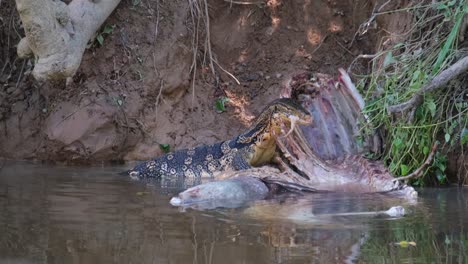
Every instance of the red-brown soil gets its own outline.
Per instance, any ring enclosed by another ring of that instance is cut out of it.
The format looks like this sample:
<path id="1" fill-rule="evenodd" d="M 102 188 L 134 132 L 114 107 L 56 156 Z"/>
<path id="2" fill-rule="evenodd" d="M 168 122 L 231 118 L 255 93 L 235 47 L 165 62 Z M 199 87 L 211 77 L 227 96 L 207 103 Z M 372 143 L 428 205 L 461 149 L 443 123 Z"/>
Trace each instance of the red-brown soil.
<path id="1" fill-rule="evenodd" d="M 261 5 L 242 5 L 225 1 L 209 1 L 212 51 L 221 66 L 238 78 L 240 85 L 217 67 L 220 79 L 218 84 L 207 67 L 198 68 L 194 89 L 190 72 L 193 55 L 192 38 L 193 30 L 188 1 L 136 1 L 124 0 L 107 20 L 105 25 L 115 25 L 113 32 L 106 36 L 102 46 L 94 44 L 86 51 L 80 69 L 71 83 L 42 85 L 35 82 L 30 74 L 32 61 L 21 61 L 15 57 L 15 47 L 22 32 L 17 14 L 11 1 L 0 1 L 0 71 L 0 156 L 6 158 L 88 162 L 118 160 L 148 159 L 161 154 L 160 144 L 168 144 L 175 149 L 210 143 L 230 138 L 242 131 L 268 102 L 278 97 L 280 90 L 293 74 L 305 71 L 316 71 L 336 75 L 339 67 L 347 68 L 358 54 L 373 54 L 377 47 L 379 28 L 375 26 L 362 36 L 355 37 L 359 26 L 369 18 L 373 8 L 372 1 L 363 0 L 353 1 L 311 0 L 293 1 L 270 0 Z M 226 112 L 218 113 L 215 108 L 215 99 L 224 95 L 230 99 Z M 357 64 L 354 69 L 365 72 L 367 64 Z"/>

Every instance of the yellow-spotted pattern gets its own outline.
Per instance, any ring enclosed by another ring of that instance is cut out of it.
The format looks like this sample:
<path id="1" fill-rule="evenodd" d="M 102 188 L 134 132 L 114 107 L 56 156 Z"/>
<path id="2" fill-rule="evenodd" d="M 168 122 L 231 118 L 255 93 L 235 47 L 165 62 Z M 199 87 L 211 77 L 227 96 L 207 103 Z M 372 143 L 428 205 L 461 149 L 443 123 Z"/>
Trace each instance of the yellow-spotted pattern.
<path id="1" fill-rule="evenodd" d="M 231 140 L 225 141 L 210 145 L 205 145 L 194 148 L 176 151 L 142 163 L 138 165 L 132 170 L 129 171 L 130 175 L 136 175 L 140 178 L 160 178 L 168 180 L 169 178 L 182 177 L 193 180 L 194 178 L 215 177 L 217 174 L 227 170 L 241 170 L 259 166 L 266 164 L 272 161 L 276 153 L 276 137 L 284 134 L 283 127 L 291 126 L 295 123 L 302 124 L 309 124 L 311 121 L 311 115 L 300 105 L 291 99 L 282 98 L 274 101 L 265 108 L 257 118 L 252 126 L 245 132 Z"/>

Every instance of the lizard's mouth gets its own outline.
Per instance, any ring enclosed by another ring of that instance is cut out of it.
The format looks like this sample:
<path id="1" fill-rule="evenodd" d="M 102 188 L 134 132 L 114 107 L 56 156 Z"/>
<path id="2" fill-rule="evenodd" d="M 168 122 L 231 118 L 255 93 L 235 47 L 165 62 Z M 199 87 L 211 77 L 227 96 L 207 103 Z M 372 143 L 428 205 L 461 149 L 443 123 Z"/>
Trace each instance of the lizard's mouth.
<path id="1" fill-rule="evenodd" d="M 140 175 L 140 172 L 136 171 L 129 171 L 128 173 L 131 179 L 134 180 L 138 180 Z"/>
<path id="2" fill-rule="evenodd" d="M 312 124 L 312 116 L 308 115 L 302 116 L 304 117 L 299 117 L 295 115 L 290 115 L 289 118 L 292 122 L 290 123 L 292 123 L 294 119 L 295 124 L 301 125 L 305 125 Z"/>
<path id="3" fill-rule="evenodd" d="M 290 126 L 290 127 L 289 131 L 282 137 L 286 137 L 290 135 L 298 125 L 305 125 L 312 124 L 312 120 L 311 116 L 306 116 L 303 118 L 301 118 L 295 115 L 290 115 L 289 114 L 288 119 Z"/>

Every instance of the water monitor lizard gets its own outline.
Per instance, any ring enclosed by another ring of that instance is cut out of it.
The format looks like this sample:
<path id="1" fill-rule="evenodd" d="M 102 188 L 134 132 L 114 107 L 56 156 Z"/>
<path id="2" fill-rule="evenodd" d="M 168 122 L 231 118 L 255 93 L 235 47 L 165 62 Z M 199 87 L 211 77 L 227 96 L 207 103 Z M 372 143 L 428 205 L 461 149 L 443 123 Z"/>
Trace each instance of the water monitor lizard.
<path id="1" fill-rule="evenodd" d="M 367 123 L 367 117 L 362 114 L 364 102 L 345 70 L 340 70 L 340 75 L 337 79 L 328 75 L 306 72 L 293 76 L 281 93 L 281 97 L 290 97 L 301 103 L 312 116 L 313 122 L 306 126 L 301 126 L 285 136 L 276 137 L 276 146 L 279 154 L 274 166 L 264 166 L 226 173 L 215 182 L 201 184 L 186 190 L 171 200 L 171 204 L 186 207 L 198 208 L 231 207 L 237 204 L 267 197 L 276 188 L 304 192 L 334 192 L 369 193 L 403 198 L 409 202 L 415 202 L 418 193 L 411 187 L 400 181 L 395 181 L 394 177 L 381 161 L 367 159 L 361 154 L 377 150 L 380 143 L 378 134 L 373 133 L 365 134 L 361 133 L 363 125 Z"/>
<path id="2" fill-rule="evenodd" d="M 199 178 L 211 177 L 215 177 L 220 173 L 231 170 L 235 171 L 242 170 L 263 165 L 271 162 L 275 155 L 276 151 L 276 138 L 290 133 L 294 128 L 296 124 L 311 124 L 311 117 L 310 113 L 294 100 L 287 98 L 282 98 L 274 101 L 265 107 L 253 124 L 247 131 L 232 139 L 210 145 L 204 145 L 193 148 L 180 150 L 160 156 L 152 160 L 147 161 L 140 164 L 128 172 L 132 178 L 150 178 L 173 179 L 182 177 L 187 181 Z M 290 127 L 289 132 L 284 131 L 283 127 Z"/>

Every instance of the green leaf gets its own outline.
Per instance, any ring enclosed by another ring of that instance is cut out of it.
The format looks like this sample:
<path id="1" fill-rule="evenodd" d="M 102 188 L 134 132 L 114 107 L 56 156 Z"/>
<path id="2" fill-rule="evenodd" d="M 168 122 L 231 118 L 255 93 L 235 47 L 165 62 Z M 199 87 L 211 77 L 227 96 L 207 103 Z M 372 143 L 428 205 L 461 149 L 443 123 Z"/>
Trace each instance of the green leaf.
<path id="1" fill-rule="evenodd" d="M 362 147 L 364 145 L 364 141 L 363 136 L 360 135 L 356 137 L 356 142 L 359 147 Z"/>
<path id="2" fill-rule="evenodd" d="M 409 86 L 412 90 L 416 90 L 420 89 L 421 84 L 421 72 L 418 68 L 418 70 L 414 71 Z"/>
<path id="3" fill-rule="evenodd" d="M 403 164 L 401 164 L 400 167 L 401 171 L 401 175 L 404 176 L 406 176 L 408 174 L 409 170 L 408 166 Z"/>
<path id="4" fill-rule="evenodd" d="M 398 43 L 394 46 L 394 49 L 400 48 L 404 46 L 404 43 L 400 43 L 402 42 Z"/>
<path id="5" fill-rule="evenodd" d="M 98 42 L 100 46 L 102 46 L 104 41 L 104 39 L 102 35 L 100 34 L 98 35 L 97 35 L 96 39 Z"/>
<path id="6" fill-rule="evenodd" d="M 103 30 L 102 33 L 105 34 L 109 34 L 113 32 L 115 26 L 113 25 L 106 25 Z"/>
<path id="7" fill-rule="evenodd" d="M 168 153 L 170 150 L 170 145 L 168 144 L 159 144 L 159 145 L 161 149 L 162 150 L 166 153 Z"/>
<path id="8" fill-rule="evenodd" d="M 447 235 L 446 234 L 445 241 L 444 240 L 445 244 L 449 245 L 450 243 L 451 245 L 451 241 Z"/>
<path id="9" fill-rule="evenodd" d="M 392 52 L 391 51 L 386 54 L 383 64 L 384 69 L 385 68 L 389 65 L 395 63 L 396 61 L 393 56 Z"/>
<path id="10" fill-rule="evenodd" d="M 446 9 L 449 7 L 443 3 L 439 3 L 437 6 L 438 11 L 439 10 Z"/>
<path id="11" fill-rule="evenodd" d="M 402 139 L 398 137 L 394 139 L 393 143 L 396 148 L 399 149 L 400 147 L 403 143 Z"/>
<path id="12" fill-rule="evenodd" d="M 445 162 L 437 162 L 436 165 L 442 173 L 443 172 L 444 172 L 446 168 Z"/>
<path id="13" fill-rule="evenodd" d="M 221 113 L 225 111 L 226 111 L 225 104 L 227 102 L 229 102 L 229 98 L 225 97 L 222 97 L 218 98 L 215 102 L 215 107 L 217 111 L 217 112 Z"/>
<path id="14" fill-rule="evenodd" d="M 452 7 L 454 5 L 456 5 L 454 4 L 458 1 L 457 0 L 453 0 L 447 3 L 448 8 L 449 7 Z"/>
<path id="15" fill-rule="evenodd" d="M 439 183 L 444 183 L 446 179 L 446 177 L 445 173 L 444 173 L 441 171 L 440 170 L 436 170 L 436 177 Z"/>
<path id="16" fill-rule="evenodd" d="M 415 81 L 419 80 L 419 77 L 421 73 L 421 72 L 419 69 L 413 72 L 412 80 L 413 79 Z"/>
<path id="17" fill-rule="evenodd" d="M 433 99 L 431 97 L 431 100 L 428 100 L 426 105 L 427 105 L 428 108 L 430 112 L 432 117 L 434 117 L 436 113 L 436 105 Z"/>
<path id="18" fill-rule="evenodd" d="M 429 147 L 428 146 L 424 146 L 423 149 L 423 154 L 426 155 L 429 153 Z"/>
<path id="19" fill-rule="evenodd" d="M 449 142 L 451 137 L 450 134 L 446 133 L 445 136 L 445 141 L 448 143 Z"/>
<path id="20" fill-rule="evenodd" d="M 459 31 L 460 26 L 462 22 L 464 14 L 463 12 L 459 12 L 456 17 L 456 21 L 445 42 L 441 50 L 438 55 L 437 59 L 433 66 L 433 74 L 437 74 L 437 73 L 445 60 L 446 60 L 447 56 L 455 41 Z"/>
<path id="21" fill-rule="evenodd" d="M 454 122 L 453 120 L 448 128 L 447 133 L 452 134 L 453 134 L 454 130 L 458 125 L 458 121 L 456 120 L 454 120 Z"/>
<path id="22" fill-rule="evenodd" d="M 468 129 L 466 128 L 464 128 L 461 133 L 461 143 L 462 145 L 468 143 Z"/>

